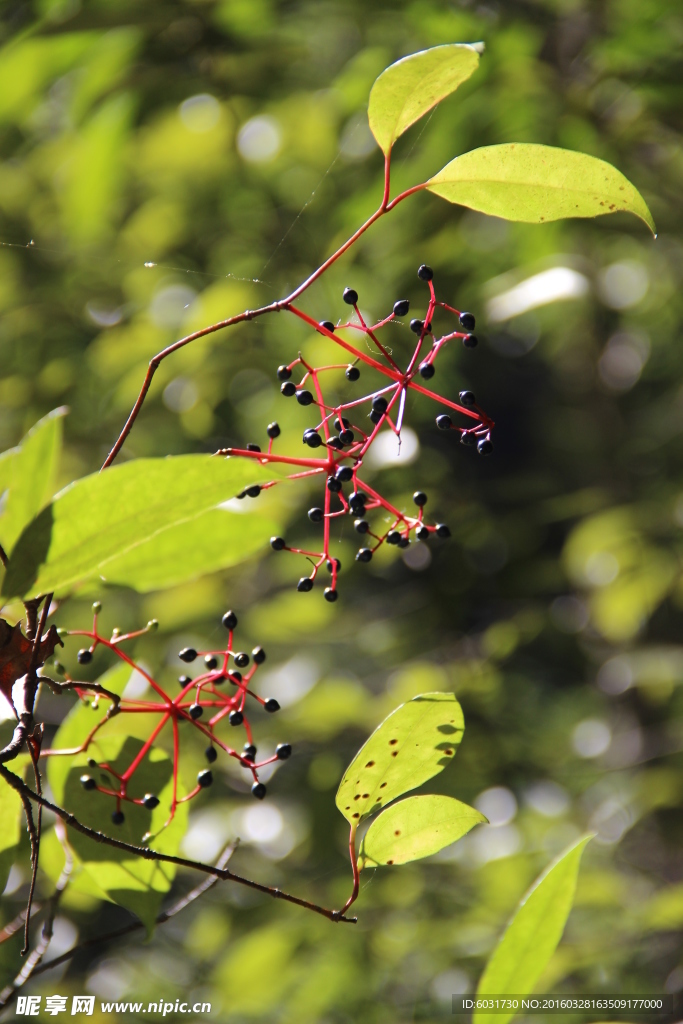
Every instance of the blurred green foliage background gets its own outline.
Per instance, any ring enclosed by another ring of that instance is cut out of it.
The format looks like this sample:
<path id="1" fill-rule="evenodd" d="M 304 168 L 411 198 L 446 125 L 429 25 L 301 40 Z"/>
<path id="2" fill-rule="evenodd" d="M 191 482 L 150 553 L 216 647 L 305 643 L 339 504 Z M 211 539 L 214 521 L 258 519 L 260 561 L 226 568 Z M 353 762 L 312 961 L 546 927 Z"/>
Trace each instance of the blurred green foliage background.
<path id="1" fill-rule="evenodd" d="M 485 40 L 486 50 L 477 74 L 395 147 L 395 190 L 421 181 L 467 148 L 509 141 L 533 141 L 582 150 L 613 162 L 642 192 L 660 229 L 657 241 L 627 216 L 538 226 L 503 223 L 419 194 L 373 228 L 301 301 L 312 316 L 338 320 L 344 285 L 358 289 L 361 309 L 378 318 L 401 296 L 424 303 L 415 272 L 421 262 L 432 264 L 442 298 L 477 314 L 478 349 L 451 349 L 438 363 L 438 386 L 447 395 L 469 386 L 496 421 L 494 457 L 484 461 L 435 429 L 432 408 L 415 399 L 406 419 L 416 434 L 397 463 L 388 452 L 372 472 L 388 494 L 403 503 L 418 485 L 430 494 L 429 513 L 450 524 L 454 539 L 427 552 L 422 545 L 356 567 L 348 527 L 338 533 L 341 599 L 334 607 L 294 589 L 300 566 L 263 545 L 261 557 L 160 593 L 103 588 L 104 626 L 134 627 L 156 616 L 161 630 L 139 642 L 136 654 L 172 682 L 182 644 L 212 645 L 226 606 L 238 611 L 244 646 L 266 646 L 268 689 L 284 710 L 255 724 L 260 748 L 292 741 L 296 756 L 269 781 L 269 799 L 256 806 L 239 774 L 217 770 L 218 784 L 192 806 L 185 853 L 208 858 L 239 833 L 235 870 L 333 906 L 349 893 L 345 827 L 332 798 L 344 766 L 373 727 L 402 700 L 428 690 L 453 688 L 463 705 L 467 727 L 455 764 L 429 786 L 484 810 L 492 822 L 431 861 L 363 876 L 357 927 L 341 927 L 226 884 L 144 943 L 136 939 L 90 949 L 65 968 L 34 982 L 32 992 L 92 992 L 105 999 L 206 998 L 220 1021 L 445 1021 L 453 993 L 473 990 L 487 956 L 524 888 L 553 855 L 588 827 L 598 833 L 583 859 L 576 909 L 540 991 L 662 992 L 683 990 L 680 932 L 683 922 L 683 644 L 683 351 L 681 347 L 683 14 L 674 0 L 374 0 L 82 0 L 5 0 L 0 70 L 0 444 L 7 449 L 50 408 L 69 405 L 60 485 L 98 468 L 126 417 L 152 354 L 193 328 L 280 297 L 306 277 L 378 205 L 383 160 L 367 129 L 366 98 L 376 74 L 403 54 L 443 42 Z M 281 313 L 202 340 L 163 363 L 123 457 L 201 451 L 265 438 L 265 424 L 276 417 L 296 447 L 306 414 L 279 396 L 274 367 L 320 345 L 299 323 Z M 73 891 L 63 901 L 50 954 L 130 919 L 125 911 Z M 269 499 L 293 540 L 313 540 L 305 489 L 291 485 Z M 14 917 L 26 896 L 27 851 L 2 897 L 3 920 Z M 92 590 L 63 603 L 56 620 L 69 628 L 87 623 Z M 19 939 L 0 946 L 3 980 L 17 972 Z M 53 696 L 39 708 L 52 729 L 68 705 Z M 199 746 L 187 775 L 203 764 Z M 108 664 L 98 654 L 92 678 Z M 178 893 L 195 881 L 180 874 Z"/>

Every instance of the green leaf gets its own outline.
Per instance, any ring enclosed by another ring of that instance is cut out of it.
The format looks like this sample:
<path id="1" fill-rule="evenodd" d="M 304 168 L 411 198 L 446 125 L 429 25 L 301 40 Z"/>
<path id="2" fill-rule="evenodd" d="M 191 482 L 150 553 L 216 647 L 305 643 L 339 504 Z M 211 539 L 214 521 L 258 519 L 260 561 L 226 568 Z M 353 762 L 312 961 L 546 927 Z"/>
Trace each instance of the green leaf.
<path id="1" fill-rule="evenodd" d="M 479 811 L 451 797 L 438 795 L 419 795 L 397 802 L 383 811 L 371 825 L 362 841 L 359 858 L 359 868 L 401 864 L 432 855 L 461 838 L 477 824 L 488 821 Z"/>
<path id="2" fill-rule="evenodd" d="M 560 940 L 573 903 L 580 861 L 583 849 L 593 836 L 589 835 L 581 838 L 555 860 L 537 880 L 523 899 L 487 964 L 477 989 L 477 995 L 502 994 L 528 995 L 551 958 Z M 479 1024 L 505 1024 L 514 1016 L 514 1012 L 498 1014 L 475 1011 L 474 1020 Z"/>
<path id="3" fill-rule="evenodd" d="M 19 795 L 12 787 L 3 781 L 0 785 L 0 893 L 4 890 L 10 870 L 16 854 L 16 848 L 20 839 L 23 808 Z"/>
<path id="4" fill-rule="evenodd" d="M 84 824 L 134 845 L 140 845 L 144 834 L 149 831 L 155 837 L 147 844 L 160 852 L 176 854 L 187 827 L 188 803 L 180 804 L 170 826 L 162 828 L 169 814 L 172 788 L 172 759 L 159 747 L 152 748 L 133 775 L 129 784 L 129 795 L 137 799 L 150 791 L 159 797 L 160 805 L 151 812 L 142 806 L 125 802 L 122 806 L 125 816 L 123 825 L 113 826 L 110 816 L 115 807 L 113 798 L 95 791 L 86 791 L 78 780 L 85 771 L 103 784 L 111 783 L 106 774 L 88 764 L 90 759 L 106 763 L 120 775 L 136 757 L 158 715 L 116 716 L 104 725 L 85 752 L 48 758 L 48 780 L 58 803 L 76 815 Z M 176 872 L 174 865 L 144 860 L 95 841 L 74 831 L 69 831 L 69 841 L 84 873 L 82 890 L 100 895 L 132 911 L 145 923 L 149 932 L 152 928 L 164 894 L 169 891 Z M 93 709 L 91 702 L 78 702 L 69 713 L 55 736 L 52 749 L 69 749 L 81 744 L 96 723 L 103 719 L 108 701 Z M 99 681 L 109 689 L 121 694 L 131 674 L 130 666 L 122 664 L 105 673 Z"/>
<path id="5" fill-rule="evenodd" d="M 420 118 L 471 76 L 479 65 L 479 53 L 473 44 L 446 44 L 412 54 L 391 65 L 375 81 L 369 97 L 368 116 L 371 130 L 382 151 L 388 156 L 395 140 Z"/>
<path id="6" fill-rule="evenodd" d="M 68 410 L 63 407 L 54 410 L 34 425 L 17 448 L 5 453 L 0 458 L 0 491 L 9 490 L 0 522 L 0 540 L 6 552 L 10 552 L 25 526 L 37 515 L 53 494 L 54 480 L 62 444 L 62 420 Z"/>
<path id="7" fill-rule="evenodd" d="M 644 221 L 654 233 L 656 229 L 651 213 L 638 191 L 620 172 L 607 162 L 582 153 L 536 144 L 513 143 L 479 148 L 454 159 L 426 183 L 429 190 L 453 203 L 508 220 L 538 223 L 573 217 L 586 218 L 622 211 L 632 213 Z"/>
<path id="8" fill-rule="evenodd" d="M 345 772 L 336 795 L 336 806 L 352 826 L 404 793 L 415 788 L 442 771 L 454 756 L 464 731 L 464 720 L 461 707 L 453 693 L 427 693 L 419 696 L 400 706 L 380 724 L 361 749 Z"/>
<path id="9" fill-rule="evenodd" d="M 233 565 L 250 557 L 260 550 L 265 550 L 269 536 L 280 532 L 280 525 L 271 512 L 265 516 L 252 504 L 249 515 L 239 516 L 227 509 L 211 509 L 190 522 L 171 527 L 130 551 L 109 561 L 101 572 L 102 578 L 110 583 L 128 586 L 142 593 L 180 584 Z"/>
<path id="10" fill-rule="evenodd" d="M 137 548 L 168 529 L 191 521 L 234 496 L 248 484 L 262 482 L 278 475 L 272 468 L 237 459 L 225 460 L 203 455 L 187 455 L 162 459 L 140 459 L 85 477 L 62 490 L 21 535 L 10 559 L 2 590 L 5 596 L 23 596 L 55 591 L 63 592 L 69 587 L 102 571 L 111 560 Z M 234 528 L 229 541 L 238 557 L 242 554 L 242 533 L 248 533 L 247 516 L 234 515 Z"/>

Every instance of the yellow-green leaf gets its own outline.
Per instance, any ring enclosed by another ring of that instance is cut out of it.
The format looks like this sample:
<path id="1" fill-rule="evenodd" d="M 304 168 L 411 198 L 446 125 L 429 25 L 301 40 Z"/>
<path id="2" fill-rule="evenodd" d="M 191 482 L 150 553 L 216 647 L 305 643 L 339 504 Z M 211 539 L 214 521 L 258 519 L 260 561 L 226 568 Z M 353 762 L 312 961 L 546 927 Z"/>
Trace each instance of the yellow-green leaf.
<path id="1" fill-rule="evenodd" d="M 0 491 L 8 491 L 0 521 L 0 540 L 6 552 L 10 552 L 23 529 L 40 511 L 53 495 L 54 479 L 61 450 L 63 418 L 68 410 L 61 406 L 51 412 L 35 424 L 23 439 L 18 447 L 3 454 L 0 460 Z"/>
<path id="2" fill-rule="evenodd" d="M 432 855 L 461 838 L 477 824 L 488 821 L 479 811 L 451 797 L 431 794 L 414 796 L 393 804 L 381 813 L 371 825 L 362 842 L 359 857 L 359 868 L 401 864 Z"/>
<path id="3" fill-rule="evenodd" d="M 368 115 L 371 131 L 383 152 L 388 155 L 396 139 L 414 123 L 472 75 L 479 63 L 479 53 L 473 44 L 446 44 L 412 54 L 391 65 L 375 81 L 369 97 Z"/>
<path id="4" fill-rule="evenodd" d="M 537 144 L 512 143 L 479 148 L 454 159 L 426 183 L 429 190 L 453 203 L 508 220 L 539 223 L 574 217 L 585 218 L 623 211 L 631 213 L 643 220 L 654 233 L 656 229 L 651 213 L 639 192 L 619 171 L 607 162 L 582 153 Z"/>
<path id="5" fill-rule="evenodd" d="M 26 527 L 18 541 L 10 559 L 2 590 L 7 597 L 67 590 L 72 585 L 102 572 L 107 564 L 159 536 L 163 531 L 191 521 L 235 496 L 246 485 L 265 481 L 278 475 L 272 466 L 265 466 L 243 459 L 224 460 L 202 455 L 187 455 L 178 457 L 139 459 L 86 477 L 68 486 Z M 232 545 L 236 554 L 242 551 L 241 536 L 247 516 L 233 515 Z"/>
<path id="6" fill-rule="evenodd" d="M 477 995 L 525 995 L 529 994 L 557 948 L 573 903 L 580 861 L 583 850 L 592 837 L 588 835 L 581 838 L 555 860 L 537 880 L 521 902 L 487 964 L 477 989 Z M 478 1024 L 506 1024 L 516 1013 L 512 1009 L 509 1013 L 495 1014 L 475 1010 L 473 1019 Z"/>
<path id="7" fill-rule="evenodd" d="M 350 824 L 355 824 L 401 795 L 417 787 L 440 772 L 450 763 L 463 736 L 464 722 L 462 710 L 454 694 L 437 692 L 420 695 L 400 706 L 382 722 L 361 749 L 345 772 L 336 795 L 336 805 Z"/>

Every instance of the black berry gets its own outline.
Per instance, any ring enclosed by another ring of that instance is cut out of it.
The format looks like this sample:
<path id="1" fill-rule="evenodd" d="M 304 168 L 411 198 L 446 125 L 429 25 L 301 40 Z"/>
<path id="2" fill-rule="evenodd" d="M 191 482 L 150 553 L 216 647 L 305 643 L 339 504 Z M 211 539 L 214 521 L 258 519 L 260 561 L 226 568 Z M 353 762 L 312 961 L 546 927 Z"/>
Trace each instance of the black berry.
<path id="1" fill-rule="evenodd" d="M 451 536 L 451 532 L 449 528 L 446 524 L 437 524 L 436 530 L 436 534 L 439 538 L 443 539 L 447 539 Z"/>
<path id="2" fill-rule="evenodd" d="M 293 382 L 287 381 L 282 384 L 280 390 L 282 395 L 286 397 L 291 397 L 295 395 L 297 389 Z"/>
<path id="3" fill-rule="evenodd" d="M 463 445 L 470 446 L 474 445 L 478 442 L 475 434 L 468 431 L 464 431 L 461 436 L 460 440 Z"/>
<path id="4" fill-rule="evenodd" d="M 373 409 L 369 414 L 370 421 L 375 425 L 379 423 L 382 419 L 383 413 Z"/>
<path id="5" fill-rule="evenodd" d="M 382 396 L 375 396 L 372 401 L 372 410 L 381 414 L 385 413 L 387 409 L 388 404 L 386 399 Z"/>
<path id="6" fill-rule="evenodd" d="M 333 322 L 327 320 L 320 322 L 320 326 L 329 332 L 334 332 L 334 326 Z"/>
<path id="7" fill-rule="evenodd" d="M 270 423 L 267 427 L 267 434 L 269 438 L 274 439 L 280 435 L 281 431 L 278 423 L 274 421 Z"/>
<path id="8" fill-rule="evenodd" d="M 270 542 L 271 548 L 276 551 L 282 551 L 285 547 L 285 543 L 284 539 L 278 536 L 273 536 L 275 537 L 271 537 Z"/>
<path id="9" fill-rule="evenodd" d="M 452 426 L 452 421 L 450 416 L 446 414 L 440 414 L 436 419 L 436 423 L 438 428 L 442 430 L 449 430 Z"/>
<path id="10" fill-rule="evenodd" d="M 218 661 L 216 657 L 212 655 L 206 655 L 204 659 L 205 666 L 209 670 L 213 670 L 217 668 Z"/>
<path id="11" fill-rule="evenodd" d="M 387 543 L 392 545 L 396 545 L 399 543 L 401 535 L 397 530 L 392 530 L 387 534 L 386 539 Z"/>
<path id="12" fill-rule="evenodd" d="M 198 773 L 197 777 L 197 781 L 198 785 L 202 788 L 207 788 L 211 786 L 213 782 L 213 776 L 211 770 L 205 769 Z"/>
<path id="13" fill-rule="evenodd" d="M 316 448 L 322 445 L 322 439 L 315 429 L 309 428 L 303 433 L 303 442 L 308 446 L 312 448 Z"/>
<path id="14" fill-rule="evenodd" d="M 251 485 L 245 491 L 246 495 L 252 498 L 257 497 L 261 493 L 261 489 L 260 485 Z"/>
<path id="15" fill-rule="evenodd" d="M 416 535 L 419 540 L 423 541 L 427 540 L 429 536 L 429 532 L 430 532 L 426 526 L 420 526 L 416 531 Z"/>
<path id="16" fill-rule="evenodd" d="M 259 665 L 264 663 L 266 659 L 266 653 L 262 647 L 258 646 L 252 650 L 252 657 L 255 664 Z"/>
<path id="17" fill-rule="evenodd" d="M 120 825 L 124 823 L 125 817 L 122 811 L 117 810 L 112 813 L 111 818 L 112 822 L 116 825 Z"/>
<path id="18" fill-rule="evenodd" d="M 313 587 L 313 580 L 308 577 L 301 577 L 297 584 L 297 592 L 310 592 Z"/>
<path id="19" fill-rule="evenodd" d="M 339 432 L 339 440 L 342 445 L 347 446 L 353 442 L 354 438 L 354 434 L 352 430 L 348 429 L 345 429 Z"/>
<path id="20" fill-rule="evenodd" d="M 242 673 L 236 670 L 231 671 L 229 674 L 229 678 L 231 682 L 235 685 L 242 681 Z"/>
<path id="21" fill-rule="evenodd" d="M 263 705 L 265 710 L 270 713 L 274 713 L 280 710 L 280 705 L 278 701 L 274 698 L 268 698 Z"/>
<path id="22" fill-rule="evenodd" d="M 92 652 L 88 649 L 82 649 L 78 651 L 77 658 L 79 664 L 83 665 L 87 664 L 91 662 L 93 657 Z"/>
<path id="23" fill-rule="evenodd" d="M 474 334 L 468 333 L 463 337 L 462 342 L 465 347 L 472 348 L 476 347 L 478 343 L 478 338 Z"/>
<path id="24" fill-rule="evenodd" d="M 479 454 L 484 456 L 489 455 L 493 452 L 494 447 L 492 443 L 489 439 L 484 438 L 479 441 L 477 445 L 477 449 Z"/>
<path id="25" fill-rule="evenodd" d="M 297 401 L 300 405 L 304 406 L 308 406 L 312 404 L 314 400 L 311 392 L 305 389 L 301 389 L 296 391 L 296 395 Z"/>
<path id="26" fill-rule="evenodd" d="M 426 504 L 428 499 L 425 493 L 420 491 L 416 491 L 413 495 L 413 501 L 418 507 L 422 507 Z"/>
<path id="27" fill-rule="evenodd" d="M 206 760 L 210 763 L 215 762 L 218 756 L 215 747 L 210 746 L 206 748 L 205 753 Z"/>
<path id="28" fill-rule="evenodd" d="M 360 371 L 355 365 L 351 365 L 346 368 L 345 374 L 346 378 L 350 381 L 357 381 L 360 376 Z"/>
<path id="29" fill-rule="evenodd" d="M 143 804 L 147 809 L 152 810 L 156 808 L 160 804 L 159 798 L 155 795 L 150 793 L 146 793 L 143 799 Z"/>
<path id="30" fill-rule="evenodd" d="M 347 466 L 342 466 L 337 468 L 335 475 L 336 479 L 342 483 L 351 481 L 353 475 L 353 471 L 351 467 Z"/>
<path id="31" fill-rule="evenodd" d="M 419 372 L 423 379 L 430 379 L 435 375 L 435 370 L 432 364 L 424 360 L 419 366 Z"/>
<path id="32" fill-rule="evenodd" d="M 470 331 L 474 330 L 475 326 L 475 318 L 473 314 L 468 312 L 462 312 L 459 317 L 460 323 L 465 330 Z"/>
<path id="33" fill-rule="evenodd" d="M 184 688 L 187 685 L 192 682 L 191 678 L 186 675 L 181 675 L 178 679 L 180 686 Z"/>
<path id="34" fill-rule="evenodd" d="M 361 534 L 367 533 L 369 529 L 369 524 L 366 520 L 362 519 L 356 519 L 354 522 L 354 527 L 356 531 Z"/>
<path id="35" fill-rule="evenodd" d="M 342 443 L 338 437 L 332 437 L 326 442 L 327 446 L 336 450 L 340 450 L 344 447 Z"/>
<path id="36" fill-rule="evenodd" d="M 408 313 L 410 304 L 408 299 L 402 299 L 396 301 L 393 307 L 393 312 L 395 316 L 399 317 L 403 317 Z"/>
<path id="37" fill-rule="evenodd" d="M 249 655 L 245 652 L 239 652 L 234 655 L 234 662 L 237 667 L 241 669 L 247 667 L 249 663 Z"/>
<path id="38" fill-rule="evenodd" d="M 288 381 L 292 374 L 292 370 L 287 366 L 283 364 L 278 367 L 277 372 L 277 378 L 281 381 Z"/>
<path id="39" fill-rule="evenodd" d="M 341 570 L 341 561 L 337 558 L 326 561 L 326 567 L 331 574 L 334 568 L 338 574 Z"/>
<path id="40" fill-rule="evenodd" d="M 329 602 L 334 602 L 337 600 L 338 594 L 337 590 L 331 587 L 327 587 L 324 591 L 324 598 Z"/>
<path id="41" fill-rule="evenodd" d="M 230 725 L 236 727 L 242 724 L 244 719 L 243 713 L 238 710 L 233 710 L 229 715 L 229 721 Z"/>
<path id="42" fill-rule="evenodd" d="M 194 703 L 190 706 L 189 711 L 190 717 L 195 720 L 199 719 L 203 714 L 203 709 L 201 705 L 196 703 Z"/>
<path id="43" fill-rule="evenodd" d="M 178 657 L 184 662 L 189 663 L 193 661 L 197 658 L 197 652 L 194 648 L 188 647 L 180 650 Z"/>
<path id="44" fill-rule="evenodd" d="M 328 476 L 326 483 L 327 489 L 332 493 L 339 493 L 342 488 L 342 484 L 340 480 L 335 476 Z"/>
<path id="45" fill-rule="evenodd" d="M 410 328 L 415 334 L 419 334 L 422 332 L 424 325 L 423 321 L 417 318 L 415 318 L 410 321 Z"/>
<path id="46" fill-rule="evenodd" d="M 256 755 L 257 749 L 255 745 L 251 744 L 245 744 L 242 756 L 247 760 L 254 761 Z"/>
<path id="47" fill-rule="evenodd" d="M 345 287 L 343 294 L 343 301 L 348 304 L 352 306 L 356 305 L 358 301 L 358 294 L 353 288 Z"/>
<path id="48" fill-rule="evenodd" d="M 292 750 L 291 744 L 287 743 L 279 743 L 276 748 L 276 755 L 279 760 L 287 760 L 291 756 Z"/>
<path id="49" fill-rule="evenodd" d="M 259 782 L 255 782 L 251 788 L 252 795 L 257 799 L 262 800 L 266 797 L 266 788 L 264 784 Z"/>
<path id="50" fill-rule="evenodd" d="M 348 498 L 351 509 L 364 507 L 366 502 L 366 495 L 360 491 L 353 491 Z"/>
<path id="51" fill-rule="evenodd" d="M 317 523 L 322 521 L 324 517 L 324 510 L 318 507 L 314 507 L 309 509 L 307 514 L 310 521 L 314 523 Z"/>
<path id="52" fill-rule="evenodd" d="M 236 628 L 238 621 L 236 614 L 232 610 L 228 610 L 223 616 L 221 621 L 224 627 L 229 630 L 233 630 Z"/>
<path id="53" fill-rule="evenodd" d="M 432 268 L 427 265 L 422 264 L 418 269 L 417 274 L 420 279 L 424 281 L 431 281 L 433 278 L 433 272 Z"/>
<path id="54" fill-rule="evenodd" d="M 368 563 L 372 558 L 372 553 L 371 549 L 367 548 L 360 548 L 355 557 L 357 561 Z"/>
<path id="55" fill-rule="evenodd" d="M 85 790 L 92 790 L 96 789 L 96 781 L 89 775 L 85 774 L 80 777 L 80 782 Z"/>
<path id="56" fill-rule="evenodd" d="M 470 391 L 466 390 L 460 392 L 459 396 L 461 404 L 466 407 L 473 407 L 476 403 L 476 399 L 474 393 Z"/>
<path id="57" fill-rule="evenodd" d="M 245 446 L 248 451 L 259 453 L 261 453 L 261 447 L 257 444 L 253 443 L 249 443 Z"/>
<path id="58" fill-rule="evenodd" d="M 351 424 L 349 420 L 344 417 L 335 417 L 333 423 L 336 430 L 339 431 L 350 428 Z"/>
<path id="59" fill-rule="evenodd" d="M 401 548 L 406 548 L 410 545 L 410 541 L 408 537 L 402 536 L 399 541 L 397 545 Z"/>

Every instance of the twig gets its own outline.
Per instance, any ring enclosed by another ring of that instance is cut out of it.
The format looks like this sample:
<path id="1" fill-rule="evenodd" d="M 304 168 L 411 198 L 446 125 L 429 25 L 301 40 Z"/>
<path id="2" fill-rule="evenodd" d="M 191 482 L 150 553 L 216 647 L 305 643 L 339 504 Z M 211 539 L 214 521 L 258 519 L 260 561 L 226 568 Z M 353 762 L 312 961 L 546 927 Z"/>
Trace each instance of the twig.
<path id="1" fill-rule="evenodd" d="M 77 944 L 59 956 L 39 966 L 33 971 L 34 976 L 41 974 L 66 962 L 71 959 L 78 953 L 93 946 L 113 940 L 144 929 L 145 925 L 138 919 L 126 925 L 99 936 L 94 937 Z M 159 913 L 155 920 L 155 924 L 162 924 L 178 914 L 220 881 L 217 875 L 203 881 L 168 909 Z M 238 843 L 233 843 L 226 848 L 218 859 L 216 867 L 220 869 L 225 867 Z"/>
<path id="2" fill-rule="evenodd" d="M 66 841 L 65 831 L 60 822 L 56 829 L 65 853 L 65 863 L 48 904 L 48 912 L 42 928 L 41 938 L 27 960 L 22 969 L 15 979 L 0 992 L 0 1009 L 4 1008 L 13 996 L 36 972 L 52 938 L 54 921 L 59 901 L 68 883 L 73 868 L 73 857 Z M 30 903 L 26 910 L 30 914 Z"/>
<path id="3" fill-rule="evenodd" d="M 0 944 L 4 943 L 14 936 L 15 933 L 24 927 L 26 912 L 25 907 L 17 916 L 0 930 Z M 34 902 L 32 906 L 32 916 L 35 916 L 42 909 L 42 905 Z"/>
<path id="4" fill-rule="evenodd" d="M 64 821 L 66 825 L 73 828 L 97 842 L 105 844 L 132 854 L 143 859 L 170 863 L 244 885 L 277 899 L 281 899 L 317 913 L 334 922 L 356 923 L 358 919 L 346 917 L 341 911 L 328 909 L 280 890 L 243 877 L 228 870 L 186 858 L 160 853 L 148 847 L 139 847 L 106 835 L 81 823 L 74 815 L 35 792 L 17 776 L 0 763 L 0 774 L 16 791 L 51 811 Z"/>

